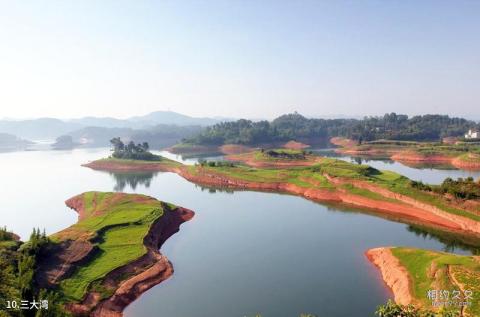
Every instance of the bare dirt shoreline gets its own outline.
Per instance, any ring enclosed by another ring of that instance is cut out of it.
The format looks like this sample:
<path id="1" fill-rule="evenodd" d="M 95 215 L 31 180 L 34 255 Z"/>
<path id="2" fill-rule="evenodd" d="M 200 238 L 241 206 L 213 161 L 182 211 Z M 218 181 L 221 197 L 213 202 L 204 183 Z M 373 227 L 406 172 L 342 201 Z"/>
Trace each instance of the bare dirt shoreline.
<path id="1" fill-rule="evenodd" d="M 414 300 L 411 294 L 411 284 L 407 270 L 401 265 L 399 261 L 392 253 L 389 247 L 383 247 L 381 248 L 376 248 L 366 251 L 365 254 L 369 261 L 379 268 L 383 279 L 386 284 L 393 292 L 395 302 L 404 305 L 412 304 Z"/>

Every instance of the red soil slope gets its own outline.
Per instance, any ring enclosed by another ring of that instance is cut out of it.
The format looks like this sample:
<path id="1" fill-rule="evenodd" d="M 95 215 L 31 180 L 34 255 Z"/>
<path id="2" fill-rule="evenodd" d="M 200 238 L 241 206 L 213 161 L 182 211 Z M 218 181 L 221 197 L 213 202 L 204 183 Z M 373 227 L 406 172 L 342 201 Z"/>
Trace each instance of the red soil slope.
<path id="1" fill-rule="evenodd" d="M 413 298 L 410 292 L 411 286 L 407 270 L 402 266 L 397 258 L 391 253 L 390 248 L 375 248 L 369 250 L 365 253 L 370 262 L 379 268 L 383 279 L 387 285 L 392 291 L 394 295 L 395 302 L 403 305 L 407 305 L 413 303 Z"/>

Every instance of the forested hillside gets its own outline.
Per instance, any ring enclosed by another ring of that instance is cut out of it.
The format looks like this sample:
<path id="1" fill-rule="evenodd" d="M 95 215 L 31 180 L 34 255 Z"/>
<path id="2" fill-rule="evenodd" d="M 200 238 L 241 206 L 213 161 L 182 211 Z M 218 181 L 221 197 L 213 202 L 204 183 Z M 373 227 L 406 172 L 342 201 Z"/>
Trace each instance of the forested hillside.
<path id="1" fill-rule="evenodd" d="M 462 136 L 469 129 L 474 129 L 480 126 L 475 122 L 460 118 L 454 118 L 444 115 L 427 115 L 410 117 L 394 113 L 386 114 L 380 117 L 366 117 L 360 120 L 356 119 L 310 119 L 296 113 L 281 116 L 271 121 L 261 121 L 255 122 L 243 119 L 231 122 L 219 123 L 207 128 L 196 136 L 183 140 L 187 143 L 210 145 L 218 145 L 231 143 L 250 145 L 282 141 L 321 138 L 328 138 L 338 136 L 349 138 L 360 141 L 369 141 L 379 139 L 387 139 L 421 141 L 438 141 L 445 137 L 451 136 L 456 137 Z"/>

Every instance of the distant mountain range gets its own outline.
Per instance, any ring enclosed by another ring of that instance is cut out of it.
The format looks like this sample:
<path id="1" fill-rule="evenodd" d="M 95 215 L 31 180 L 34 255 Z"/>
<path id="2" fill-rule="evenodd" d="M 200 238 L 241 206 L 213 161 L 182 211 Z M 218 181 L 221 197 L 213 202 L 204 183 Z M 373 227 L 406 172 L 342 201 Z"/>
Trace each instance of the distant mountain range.
<path id="1" fill-rule="evenodd" d="M 201 132 L 203 127 L 196 125 L 190 125 L 186 126 L 158 124 L 144 129 L 120 128 L 92 127 L 85 127 L 68 133 L 61 138 L 53 145 L 56 148 L 65 148 L 65 141 L 69 136 L 72 147 L 98 147 L 109 146 L 111 138 L 119 137 L 125 142 L 134 141 L 135 143 L 148 142 L 152 149 L 159 149 L 171 146 L 181 141 L 182 139 L 191 137 Z"/>
<path id="2" fill-rule="evenodd" d="M 162 124 L 183 126 L 192 125 L 196 125 L 205 126 L 212 125 L 218 123 L 222 121 L 232 121 L 235 119 L 219 118 L 212 118 L 204 117 L 202 118 L 192 117 L 174 112 L 170 111 L 158 111 L 142 116 L 133 117 L 128 119 L 131 122 L 139 123 L 143 125 L 155 125 Z"/>
<path id="3" fill-rule="evenodd" d="M 22 120 L 0 120 L 0 133 L 6 133 L 14 135 L 21 138 L 33 140 L 48 139 L 56 138 L 57 137 L 68 132 L 82 127 L 82 125 L 70 123 L 57 119 L 50 118 L 38 118 L 40 119 Z"/>
<path id="4" fill-rule="evenodd" d="M 120 119 L 109 117 L 86 117 L 78 119 L 73 119 L 63 120 L 52 118 L 44 118 L 24 120 L 0 120 L 0 133 L 8 133 L 24 139 L 34 140 L 49 139 L 54 139 L 62 135 L 68 134 L 76 130 L 83 129 L 88 127 L 111 128 L 142 129 L 148 129 L 160 125 L 193 126 L 208 126 L 223 121 L 229 121 L 232 119 L 210 118 L 196 118 L 170 111 L 156 111 L 143 116 L 138 116 L 125 119 Z"/>

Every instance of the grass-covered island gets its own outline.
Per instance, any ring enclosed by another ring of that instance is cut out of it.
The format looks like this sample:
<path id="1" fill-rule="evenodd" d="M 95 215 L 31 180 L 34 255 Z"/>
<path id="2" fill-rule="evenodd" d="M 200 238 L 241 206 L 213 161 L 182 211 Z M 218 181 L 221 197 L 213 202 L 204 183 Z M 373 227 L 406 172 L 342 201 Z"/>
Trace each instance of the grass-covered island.
<path id="1" fill-rule="evenodd" d="M 28 242 L 22 243 L 12 238 L 4 238 L 0 244 L 2 255 L 2 267 L 1 274 L 8 274 L 4 280 L 8 282 L 0 287 L 0 298 L 19 299 L 50 298 L 50 310 L 38 311 L 39 316 L 121 316 L 124 308 L 144 292 L 172 275 L 173 271 L 172 264 L 158 250 L 169 237 L 178 231 L 181 224 L 193 217 L 192 211 L 166 203 L 144 195 L 106 192 L 87 192 L 66 200 L 66 205 L 78 212 L 79 218 L 77 223 L 51 236 L 35 231 Z M 20 312 L 12 310 L 0 313 L 0 316 L 18 316 Z"/>
<path id="2" fill-rule="evenodd" d="M 461 169 L 471 169 L 476 170 L 480 169 L 480 147 L 479 143 L 459 142 L 452 144 L 433 142 L 422 142 L 381 140 L 359 143 L 352 140 L 337 137 L 331 139 L 331 143 L 341 147 L 335 150 L 340 153 L 356 156 L 369 156 L 384 157 L 401 162 L 407 165 L 421 165 L 425 164 L 434 165 L 445 165 L 455 167 Z"/>
<path id="3" fill-rule="evenodd" d="M 359 165 L 335 159 L 322 157 L 300 150 L 259 150 L 243 154 L 229 156 L 236 161 L 203 162 L 193 165 L 186 165 L 162 157 L 159 161 L 153 162 L 138 160 L 128 160 L 113 158 L 100 159 L 84 165 L 93 169 L 109 171 L 156 171 L 173 172 L 196 184 L 242 190 L 252 190 L 282 192 L 305 197 L 312 200 L 350 205 L 370 213 L 398 221 L 422 226 L 436 231 L 453 235 L 457 239 L 474 247 L 480 247 L 480 203 L 475 195 L 480 184 L 469 179 L 465 180 L 466 184 L 451 180 L 441 185 L 435 186 L 415 182 L 402 175 L 389 171 L 381 171 L 366 165 Z M 473 257 L 458 257 L 469 264 L 473 265 L 477 259 Z M 409 302 L 424 308 L 430 308 L 425 302 L 413 300 Z M 414 266 L 411 270 L 416 270 L 413 274 L 423 274 L 423 268 Z M 416 280 L 412 280 L 409 285 L 416 285 L 422 283 L 422 275 Z M 421 293 L 416 294 L 409 288 L 410 298 L 421 297 Z M 382 308 L 395 312 L 398 307 L 386 306 Z M 392 288 L 397 299 L 397 292 L 394 286 L 389 284 Z M 454 254 L 447 259 L 458 259 Z M 390 283 L 388 278 L 384 275 L 385 281 Z M 408 303 L 400 299 L 398 303 Z M 397 316 L 385 314 L 381 316 Z M 411 279 L 405 274 L 406 280 Z M 466 266 L 462 270 L 471 268 Z M 424 316 L 419 314 L 410 316 Z M 422 312 L 429 316 L 427 311 Z"/>
<path id="4" fill-rule="evenodd" d="M 110 140 L 111 146 L 112 144 L 113 150 L 112 157 L 120 159 L 129 159 L 149 161 L 157 161 L 161 159 L 160 156 L 154 154 L 149 151 L 150 147 L 147 141 L 140 144 L 135 144 L 132 140 L 126 144 L 118 137 Z"/>

